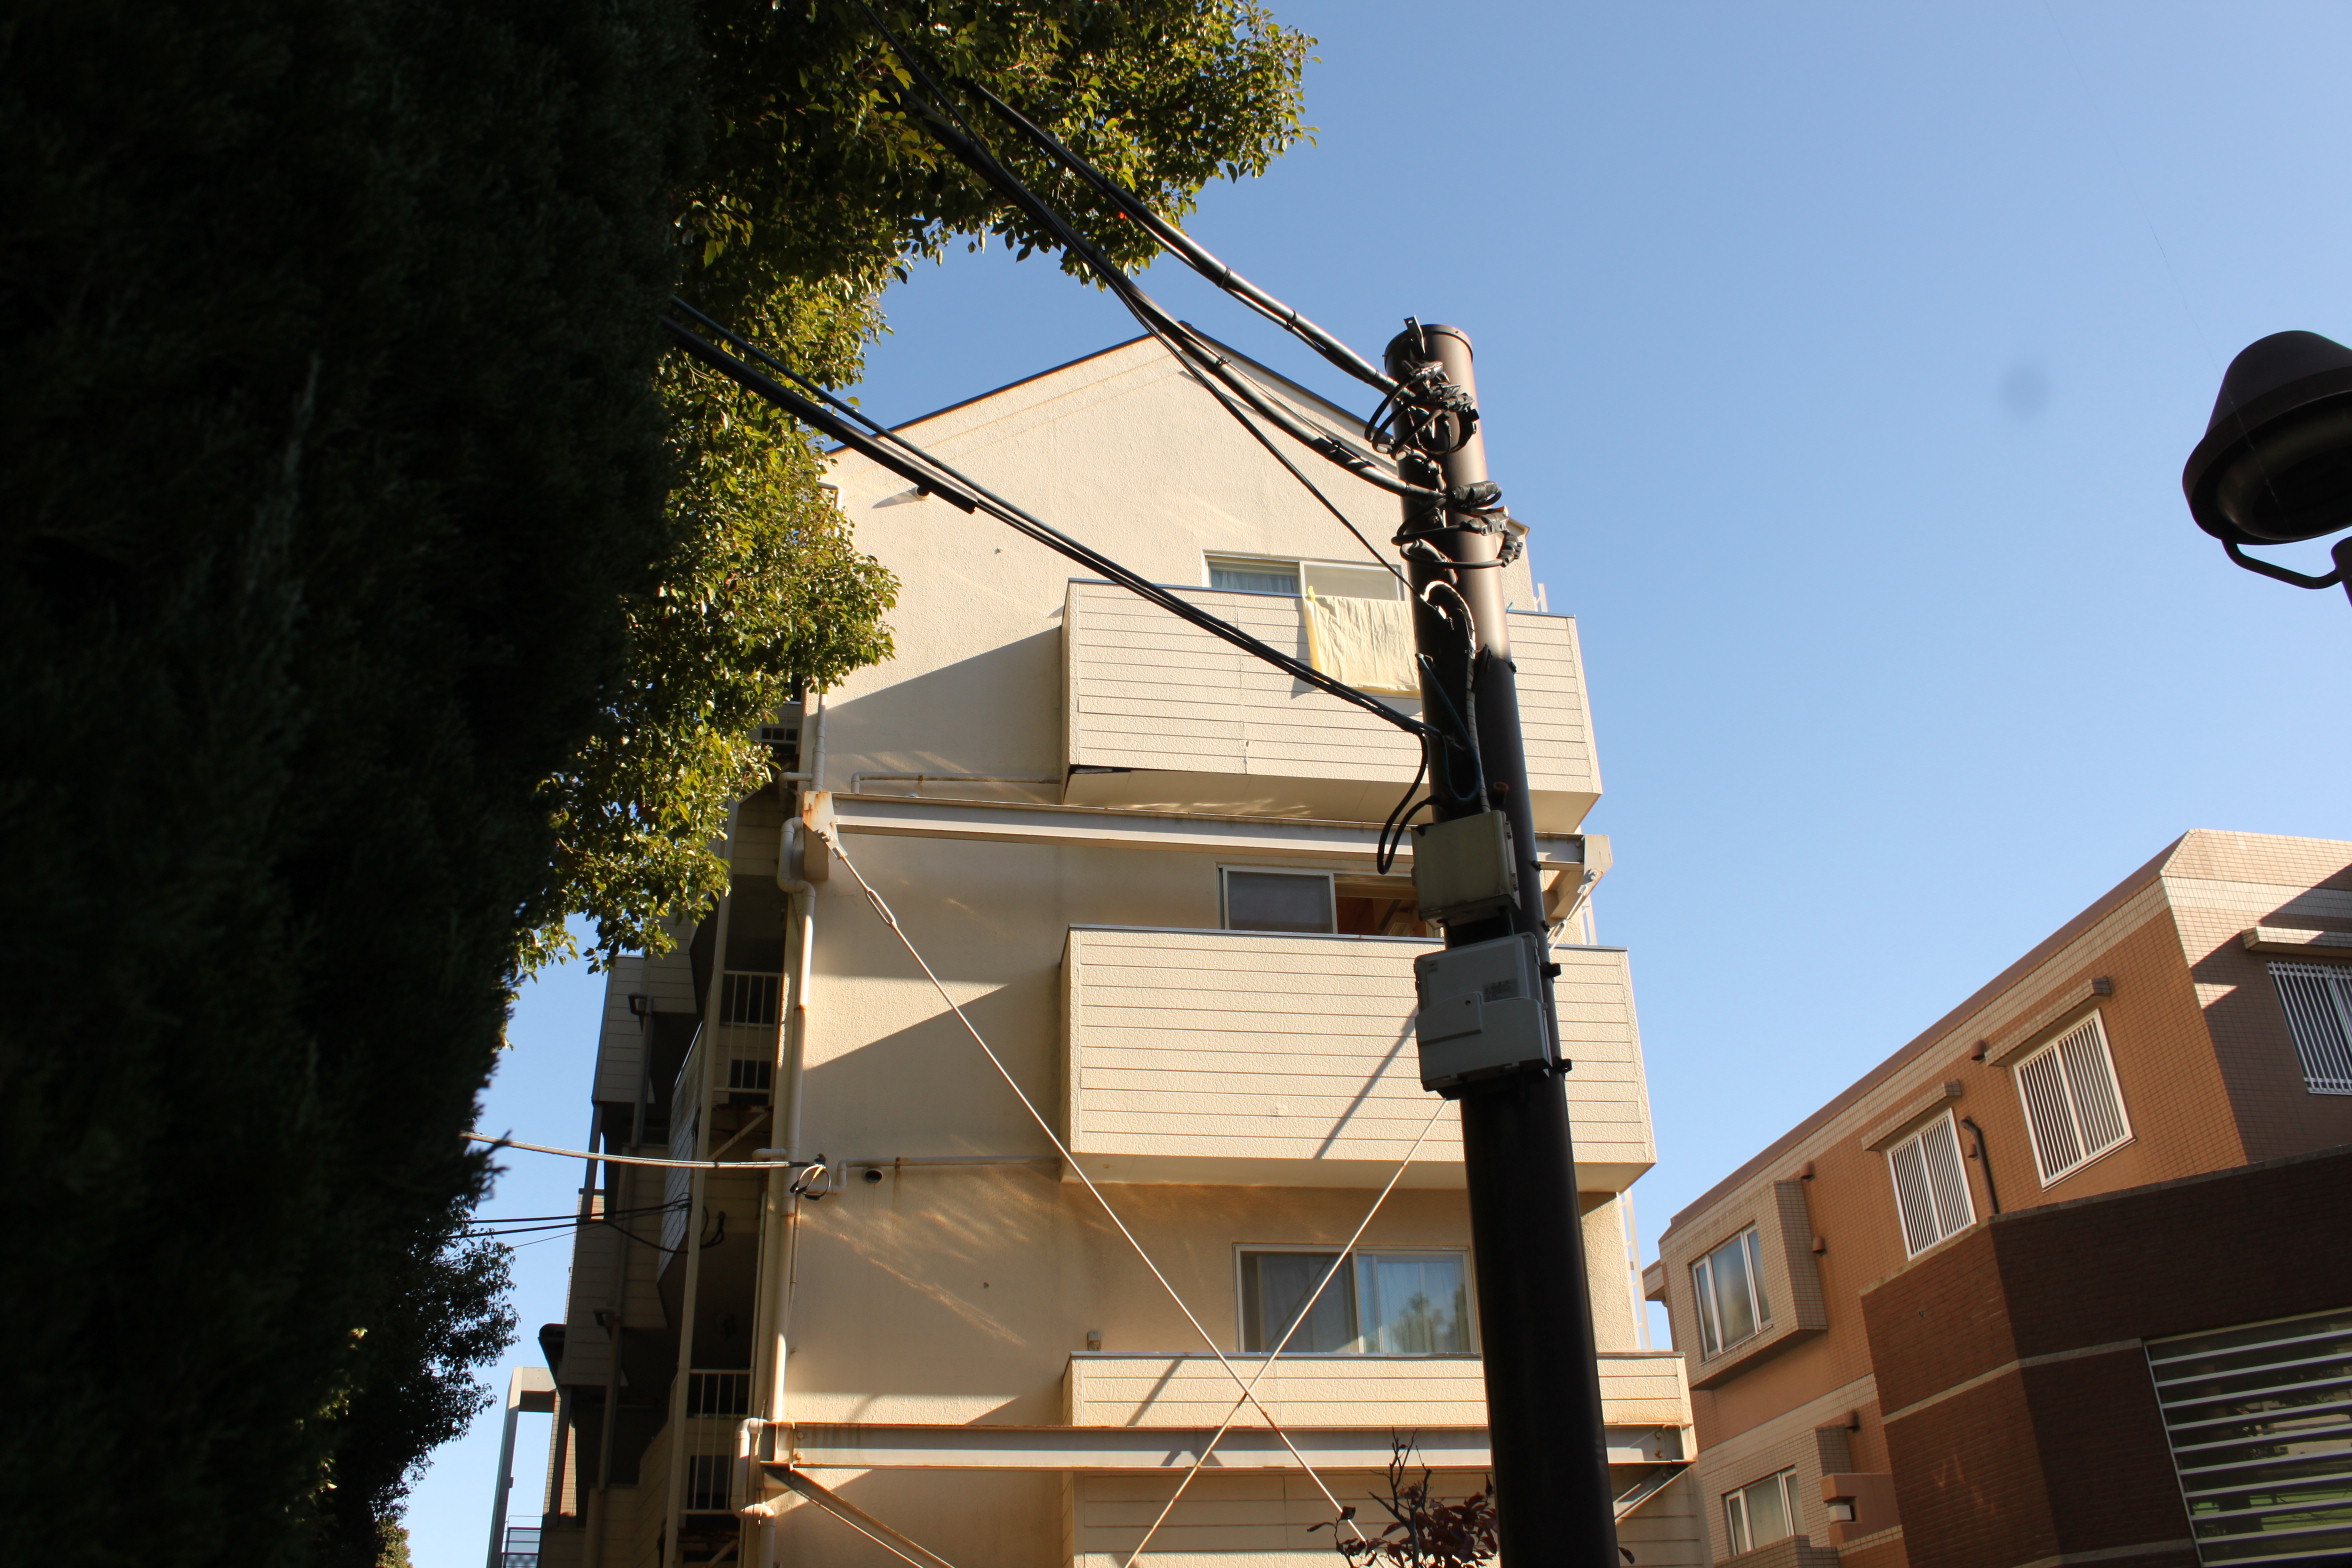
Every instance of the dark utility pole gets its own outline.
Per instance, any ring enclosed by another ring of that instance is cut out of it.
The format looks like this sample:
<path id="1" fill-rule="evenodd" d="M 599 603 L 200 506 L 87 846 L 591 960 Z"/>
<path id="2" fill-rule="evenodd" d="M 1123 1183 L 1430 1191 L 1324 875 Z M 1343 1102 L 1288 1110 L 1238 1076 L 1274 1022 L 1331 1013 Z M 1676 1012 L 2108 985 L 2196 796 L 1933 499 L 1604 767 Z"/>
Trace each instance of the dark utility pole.
<path id="1" fill-rule="evenodd" d="M 1396 428 L 1404 478 L 1448 495 L 1445 507 L 1408 499 L 1398 541 L 1408 559 L 1425 720 L 1465 743 L 1430 748 L 1437 825 L 1419 832 L 1414 862 L 1425 911 L 1445 919 L 1446 952 L 1421 960 L 1423 1081 L 1459 1101 L 1502 1560 L 1514 1568 L 1618 1568 L 1617 1550 L 1591 1310 L 1557 1028 L 1515 675 L 1500 577 L 1508 540 L 1478 432 L 1470 339 L 1456 328 L 1412 324 L 1387 347 L 1387 370 L 1409 389 Z"/>

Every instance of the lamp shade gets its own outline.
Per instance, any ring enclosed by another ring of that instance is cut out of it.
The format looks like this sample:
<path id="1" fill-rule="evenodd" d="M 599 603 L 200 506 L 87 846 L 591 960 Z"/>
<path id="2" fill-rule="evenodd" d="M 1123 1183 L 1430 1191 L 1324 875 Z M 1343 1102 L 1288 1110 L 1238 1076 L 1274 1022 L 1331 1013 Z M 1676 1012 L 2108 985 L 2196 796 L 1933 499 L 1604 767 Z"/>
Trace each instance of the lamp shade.
<path id="1" fill-rule="evenodd" d="M 2206 434 L 2190 455 L 2182 482 L 2194 520 L 2210 535 L 2238 545 L 2282 543 L 2313 538 L 2352 527 L 2352 349 L 2311 332 L 2291 331 L 2270 335 L 2245 348 L 2229 365 Z"/>

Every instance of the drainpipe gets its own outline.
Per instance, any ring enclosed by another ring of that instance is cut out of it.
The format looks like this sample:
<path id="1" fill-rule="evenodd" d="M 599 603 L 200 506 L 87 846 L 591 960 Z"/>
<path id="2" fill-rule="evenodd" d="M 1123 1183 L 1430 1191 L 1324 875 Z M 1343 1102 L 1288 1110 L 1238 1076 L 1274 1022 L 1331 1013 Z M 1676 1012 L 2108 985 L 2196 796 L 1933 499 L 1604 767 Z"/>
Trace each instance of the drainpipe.
<path id="1" fill-rule="evenodd" d="M 608 1340 L 608 1362 L 596 1465 L 596 1486 L 586 1503 L 586 1534 L 582 1559 L 587 1568 L 602 1568 L 605 1524 L 608 1510 L 621 1378 L 620 1363 L 629 1274 L 635 1260 L 628 1246 L 613 1225 L 625 1168 L 604 1164 L 603 1217 L 606 1222 L 605 1234 L 599 1238 L 613 1258 L 613 1288 L 603 1324 Z M 650 1006 L 640 1026 L 643 1047 L 650 1052 Z M 640 1068 L 640 1113 L 642 1105 L 643 1057 Z M 610 1127 L 603 1132 L 606 1146 L 613 1140 Z"/>
<path id="2" fill-rule="evenodd" d="M 669 1422 L 671 1433 L 662 1568 L 679 1568 L 685 1482 L 688 1396 L 692 1369 L 700 1267 L 702 1218 L 706 1199 L 708 1170 L 699 1166 L 691 1173 L 677 1361 L 671 1393 Z M 726 841 L 731 890 L 717 908 L 710 978 L 699 1041 L 701 1059 L 692 1112 L 696 1119 L 694 1159 L 708 1161 L 716 1061 L 732 909 L 731 882 L 741 814 L 740 803 L 730 811 Z M 673 1117 L 686 1109 L 673 1105 Z"/>
<path id="3" fill-rule="evenodd" d="M 780 1167 L 769 1172 L 762 1229 L 762 1253 L 756 1275 L 753 1402 L 739 1442 L 742 1495 L 748 1507 L 761 1502 L 757 1483 L 760 1434 L 787 1416 L 789 1296 L 796 1264 L 799 1199 L 792 1189 L 792 1170 Z M 791 898 L 793 971 L 789 1006 L 778 1038 L 777 1057 L 771 1076 L 771 1141 L 781 1147 L 785 1160 L 796 1158 L 802 1134 L 807 1027 L 813 968 L 815 887 L 793 874 L 801 828 L 794 812 L 780 836 L 776 883 Z M 804 775 L 786 776 L 819 791 L 823 785 L 825 717 L 822 688 L 810 692 L 802 733 L 811 740 L 810 764 Z M 762 1531 L 761 1562 L 773 1565 L 779 1545 L 776 1531 Z"/>
<path id="4" fill-rule="evenodd" d="M 1971 1117 L 1962 1117 L 1959 1122 L 1973 1134 L 1976 1146 L 1972 1154 L 1979 1164 L 1984 1177 L 1990 1211 L 1995 1216 L 2001 1212 L 1984 1133 Z"/>

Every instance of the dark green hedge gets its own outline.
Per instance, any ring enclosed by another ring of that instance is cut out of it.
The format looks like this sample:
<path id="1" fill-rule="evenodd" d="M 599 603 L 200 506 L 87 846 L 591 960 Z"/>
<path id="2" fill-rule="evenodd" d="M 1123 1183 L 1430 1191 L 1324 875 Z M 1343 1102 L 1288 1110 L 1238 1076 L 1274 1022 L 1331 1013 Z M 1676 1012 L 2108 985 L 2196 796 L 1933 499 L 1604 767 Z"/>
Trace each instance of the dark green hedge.
<path id="1" fill-rule="evenodd" d="M 0 32 L 0 897 L 12 994 L 0 1013 L 0 1156 L 11 1219 L 0 1322 L 0 1561 L 32 1564 L 373 1562 L 401 1470 L 461 1415 L 418 1369 L 458 1363 L 507 1331 L 491 1261 L 441 1249 L 481 1173 L 453 1139 L 494 1059 L 517 936 L 544 896 L 550 843 L 534 789 L 580 745 L 622 652 L 616 604 L 662 554 L 667 469 L 653 384 L 655 307 L 674 277 L 670 201 L 691 150 L 684 7 L 661 0 L 73 0 L 12 6 Z"/>
<path id="2" fill-rule="evenodd" d="M 887 277 L 958 235 L 1034 240 L 1020 218 L 886 110 L 897 66 L 852 7 L 808 0 L 20 0 L 0 14 L 0 930 L 15 987 L 0 1015 L 0 1153 L 13 1262 L 0 1286 L 0 1564 L 375 1564 L 410 1466 L 462 1426 L 478 1397 L 467 1375 L 510 1336 L 500 1255 L 451 1244 L 483 1173 L 456 1141 L 493 1064 L 509 982 L 553 923 L 584 910 L 624 936 L 712 879 L 696 861 L 733 775 L 681 712 L 757 712 L 770 694 L 883 655 L 890 584 L 820 498 L 804 432 L 741 419 L 717 442 L 693 400 L 657 391 L 657 307 L 675 282 L 834 380 L 852 377 Z M 951 71 L 983 76 L 1177 213 L 1207 179 L 1256 173 L 1295 140 L 1304 40 L 1246 0 L 936 0 L 913 30 Z M 723 615 L 659 616 L 645 606 L 723 577 Z M 552 812 L 618 827 L 555 854 Z"/>

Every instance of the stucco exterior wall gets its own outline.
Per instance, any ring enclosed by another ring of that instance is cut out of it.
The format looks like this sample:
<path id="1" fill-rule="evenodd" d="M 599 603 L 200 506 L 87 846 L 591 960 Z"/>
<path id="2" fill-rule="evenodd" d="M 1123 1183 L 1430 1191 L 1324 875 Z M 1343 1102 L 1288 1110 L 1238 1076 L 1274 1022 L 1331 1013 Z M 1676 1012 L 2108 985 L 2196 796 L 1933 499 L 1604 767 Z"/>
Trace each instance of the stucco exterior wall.
<path id="1" fill-rule="evenodd" d="M 1337 837 L 1235 855 L 1086 837 L 1041 840 L 955 828 L 920 837 L 869 823 L 812 856 L 774 814 L 747 813 L 736 841 L 737 913 L 724 964 L 793 974 L 798 958 L 776 877 L 807 876 L 811 947 L 799 1067 L 774 1084 L 794 1159 L 821 1159 L 832 1175 L 795 1204 L 781 1179 L 712 1186 L 737 1239 L 764 1218 L 757 1316 L 787 1348 L 777 1420 L 850 1434 L 835 1455 L 875 1456 L 856 1433 L 897 1425 L 1112 1430 L 1222 1420 L 1234 1391 L 1207 1347 L 1240 1352 L 1240 1248 L 1346 1244 L 1436 1101 L 1419 1089 L 1408 1019 L 1414 940 L 1223 932 L 1220 865 L 1362 873 L 1372 834 L 1412 774 L 1413 742 L 1375 717 L 1175 639 L 1177 700 L 1128 715 L 1112 756 L 1069 728 L 1073 689 L 1107 714 L 1135 675 L 1108 662 L 1073 677 L 1070 604 L 1137 648 L 1182 625 L 1140 602 L 1079 584 L 1071 562 L 845 454 L 832 475 L 859 542 L 900 576 L 892 659 L 848 679 L 801 718 L 805 796 L 1136 807 L 1249 818 L 1338 819 Z M 1163 354 L 1139 342 L 913 423 L 911 438 L 1156 581 L 1189 586 L 1279 643 L 1297 634 L 1294 600 L 1207 590 L 1208 553 L 1359 562 L 1362 548 Z M 1560 949 L 1561 989 L 1613 1458 L 1630 1476 L 1687 1451 L 1688 1392 L 1670 1355 L 1642 1351 L 1620 1193 L 1655 1157 L 1625 954 L 1590 946 Z M 1121 1560 L 1175 1483 L 1178 1469 L 1121 1472 L 1025 1459 L 996 1466 L 825 1468 L 822 1484 L 965 1568 Z M 1391 1430 L 1448 1427 L 1483 1445 L 1478 1357 L 1324 1355 L 1279 1364 L 1263 1395 L 1288 1425 L 1348 1431 L 1382 1449 Z M 1329 1505 L 1304 1475 L 1205 1472 L 1156 1546 L 1197 1567 L 1318 1561 L 1330 1556 Z M 1525 559 L 1502 574 L 1521 632 L 1536 779 L 1549 829 L 1573 828 L 1600 787 L 1572 622 L 1543 612 Z M 1420 1157 L 1361 1237 L 1365 1248 L 1468 1249 L 1454 1113 L 1446 1107 Z M 842 1568 L 894 1559 L 819 1507 L 787 1501 L 747 1538 L 747 1559 Z M 668 1513 L 651 1471 L 615 1512 L 602 1568 L 636 1568 Z M 1648 1566 L 1691 1561 L 1696 1523 L 1678 1482 L 1633 1525 Z M 710 987 L 708 943 L 614 982 L 688 1012 Z M 609 1006 L 601 1100 L 626 1101 L 650 1059 L 642 1019 Z M 839 862 L 845 854 L 881 896 L 1003 1066 L 976 1045 Z M 1395 500 L 1333 470 L 1316 479 L 1373 539 L 1395 531 Z M 1172 1301 L 1022 1102 L 1057 1128 L 1179 1299 Z M 1247 709 L 1222 752 L 1165 714 Z M 785 1139 L 743 1109 L 736 1158 Z M 1328 1479 L 1371 1517 L 1371 1474 L 1343 1468 Z M 579 1339 L 606 1282 L 585 1249 Z M 1225 777 L 1290 780 L 1262 797 L 1216 784 Z M 697 1328 L 698 1344 L 734 1344 L 731 1319 Z M 1072 774 L 1072 765 L 1137 768 L 1135 775 Z"/>

